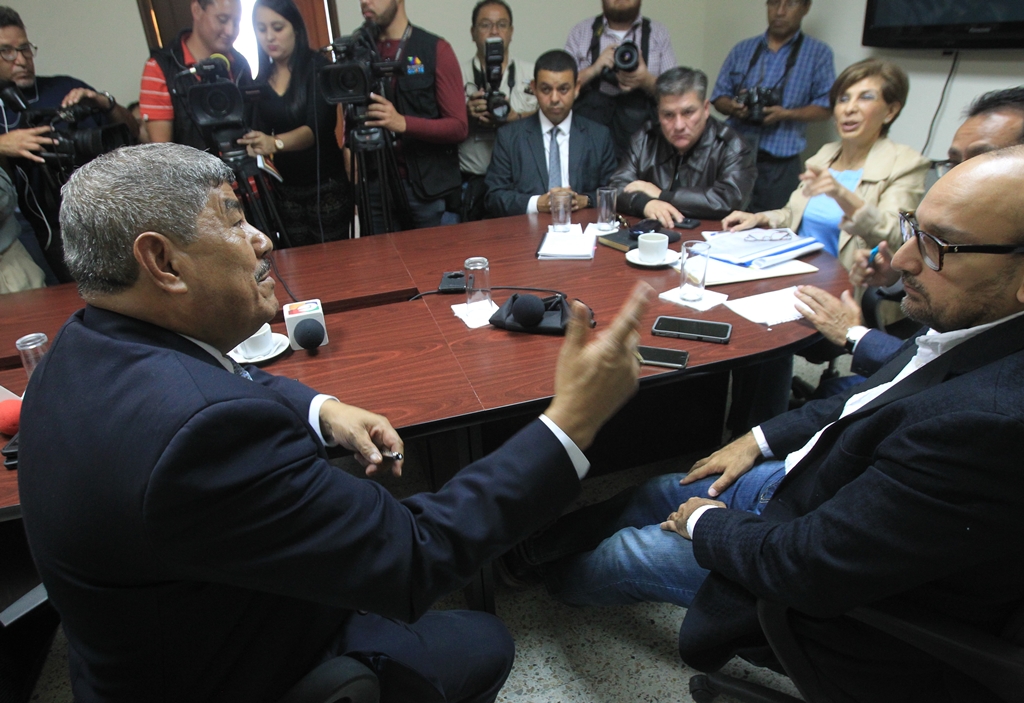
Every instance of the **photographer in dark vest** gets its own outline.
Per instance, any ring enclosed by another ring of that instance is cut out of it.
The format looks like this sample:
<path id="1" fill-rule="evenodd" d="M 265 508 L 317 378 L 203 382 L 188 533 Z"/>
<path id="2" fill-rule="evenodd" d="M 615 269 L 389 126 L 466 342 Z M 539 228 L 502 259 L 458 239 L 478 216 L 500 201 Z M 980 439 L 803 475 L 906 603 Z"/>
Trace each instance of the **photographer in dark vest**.
<path id="1" fill-rule="evenodd" d="M 468 121 L 461 70 L 451 45 L 443 39 L 409 23 L 405 8 L 405 0 L 360 0 L 362 16 L 380 29 L 376 50 L 382 60 L 399 62 L 399 67 L 395 76 L 388 81 L 388 96 L 372 95 L 367 112 L 367 126 L 387 128 L 398 138 L 396 152 L 400 177 L 408 198 L 412 224 L 417 228 L 439 226 L 446 211 L 446 198 L 452 198 L 454 212 L 461 187 L 458 146 L 468 135 Z M 385 232 L 381 219 L 379 184 L 370 173 L 369 181 L 375 232 Z"/>
<path id="2" fill-rule="evenodd" d="M 579 70 L 580 96 L 574 107 L 578 114 L 608 126 L 612 133 L 618 153 L 623 154 L 628 149 L 630 137 L 657 113 L 653 96 L 656 78 L 664 71 L 677 65 L 668 31 L 663 25 L 640 15 L 641 0 L 602 0 L 603 13 L 595 18 L 581 21 L 570 32 L 564 49 L 576 60 Z"/>
<path id="3" fill-rule="evenodd" d="M 180 74 L 198 62 L 208 59 L 216 53 L 228 58 L 230 65 L 229 76 L 241 86 L 252 82 L 251 70 L 245 58 L 232 48 L 239 32 L 241 17 L 241 0 L 191 0 L 192 27 L 181 32 L 166 48 L 154 50 L 144 68 L 140 91 L 140 111 L 146 121 L 151 142 L 174 142 L 205 150 L 207 145 L 199 129 L 190 117 L 184 91 L 199 80 L 194 76 Z"/>

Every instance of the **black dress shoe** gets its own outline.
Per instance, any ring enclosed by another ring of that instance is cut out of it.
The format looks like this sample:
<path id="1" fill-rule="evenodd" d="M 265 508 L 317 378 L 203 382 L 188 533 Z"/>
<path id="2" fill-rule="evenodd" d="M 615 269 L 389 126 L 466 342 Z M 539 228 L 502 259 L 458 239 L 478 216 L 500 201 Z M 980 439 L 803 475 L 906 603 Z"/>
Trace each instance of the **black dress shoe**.
<path id="1" fill-rule="evenodd" d="M 521 545 L 517 545 L 510 550 L 492 562 L 496 576 L 504 584 L 512 590 L 524 590 L 543 583 L 543 578 L 536 566 L 530 565 L 523 555 Z"/>

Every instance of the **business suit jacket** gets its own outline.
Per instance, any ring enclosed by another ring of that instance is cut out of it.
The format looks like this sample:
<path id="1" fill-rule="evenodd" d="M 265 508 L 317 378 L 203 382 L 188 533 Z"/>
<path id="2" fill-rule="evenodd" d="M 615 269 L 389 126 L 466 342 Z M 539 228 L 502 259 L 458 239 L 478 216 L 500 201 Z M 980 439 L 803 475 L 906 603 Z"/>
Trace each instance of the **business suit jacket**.
<path id="1" fill-rule="evenodd" d="M 620 212 L 643 218 L 646 205 L 654 198 L 642 192 L 624 193 L 624 187 L 635 180 L 650 182 L 663 190 L 658 199 L 670 203 L 686 216 L 701 219 L 722 219 L 733 210 L 742 209 L 748 201 L 757 175 L 755 153 L 735 130 L 714 118 L 709 118 L 701 136 L 685 155 L 681 155 L 664 137 L 659 124 L 647 125 L 633 136 L 628 153 L 612 177 L 612 185 L 618 189 L 617 207 Z"/>
<path id="2" fill-rule="evenodd" d="M 199 346 L 162 328 L 90 306 L 69 319 L 31 379 L 23 408 L 19 479 L 25 526 L 39 571 L 67 632 L 75 701 L 273 701 L 313 667 L 356 608 L 407 621 L 416 620 L 440 596 L 466 583 L 479 567 L 558 514 L 578 491 L 579 480 L 560 442 L 537 420 L 494 454 L 467 467 L 435 494 L 422 493 L 398 502 L 376 482 L 356 479 L 331 465 L 306 416 L 315 392 L 299 383 L 249 368 L 255 382 L 231 374 Z"/>
<path id="3" fill-rule="evenodd" d="M 507 124 L 498 130 L 494 149 L 485 180 L 487 191 L 485 203 L 489 214 L 496 217 L 525 214 L 531 196 L 546 194 L 549 190 L 548 160 L 545 156 L 541 123 L 538 114 Z M 573 113 L 569 139 L 569 176 L 570 186 L 574 193 L 588 195 L 590 207 L 596 205 L 596 191 L 598 187 L 608 184 L 616 165 L 614 146 L 610 131 L 604 126 Z"/>
<path id="4" fill-rule="evenodd" d="M 700 564 L 712 572 L 696 596 L 679 633 L 682 658 L 698 668 L 717 669 L 736 649 L 763 643 L 754 611 L 755 596 L 795 608 L 807 651 L 823 670 L 822 684 L 843 689 L 856 700 L 917 700 L 908 691 L 938 692 L 932 700 L 955 700 L 956 675 L 907 647 L 838 616 L 856 606 L 899 596 L 997 633 L 1011 612 L 1024 600 L 1024 478 L 1024 350 L 1024 317 L 1018 317 L 972 338 L 917 370 L 864 408 L 834 423 L 781 483 L 761 517 L 734 510 L 710 510 L 702 516 L 693 533 L 693 549 Z M 774 455 L 781 457 L 803 446 L 810 437 L 838 416 L 850 395 L 894 378 L 916 351 L 912 344 L 863 385 L 835 397 L 813 402 L 761 425 Z M 911 662 L 905 670 L 885 671 L 888 662 Z M 850 669 L 871 673 L 856 677 Z"/>

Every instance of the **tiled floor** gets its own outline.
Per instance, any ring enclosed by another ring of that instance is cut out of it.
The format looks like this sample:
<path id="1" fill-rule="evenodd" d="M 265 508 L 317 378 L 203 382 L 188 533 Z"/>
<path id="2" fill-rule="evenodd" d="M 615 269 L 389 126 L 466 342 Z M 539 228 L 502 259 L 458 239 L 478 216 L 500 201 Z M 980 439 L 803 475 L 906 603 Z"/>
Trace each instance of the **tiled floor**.
<path id="1" fill-rule="evenodd" d="M 610 608 L 573 608 L 553 601 L 540 586 L 518 593 L 499 585 L 496 595 L 497 614 L 505 621 L 517 644 L 517 662 L 497 701 L 505 703 L 691 703 L 687 681 L 694 672 L 681 664 L 676 647 L 679 626 L 686 610 L 666 604 L 647 604 Z M 59 630 L 32 699 L 40 703 L 68 703 L 72 702 L 67 671 L 67 641 Z M 622 471 L 586 481 L 582 503 L 598 500 L 653 475 L 686 469 L 697 456 Z M 764 683 L 796 695 L 788 679 L 736 659 L 724 669 L 728 673 Z M 425 482 L 412 466 L 401 482 L 386 480 L 388 487 L 402 494 L 425 489 Z M 797 357 L 797 374 L 815 384 L 822 368 L 807 364 Z M 461 594 L 453 594 L 437 605 L 442 608 L 465 607 Z M 733 699 L 721 696 L 721 703 L 730 703 Z"/>

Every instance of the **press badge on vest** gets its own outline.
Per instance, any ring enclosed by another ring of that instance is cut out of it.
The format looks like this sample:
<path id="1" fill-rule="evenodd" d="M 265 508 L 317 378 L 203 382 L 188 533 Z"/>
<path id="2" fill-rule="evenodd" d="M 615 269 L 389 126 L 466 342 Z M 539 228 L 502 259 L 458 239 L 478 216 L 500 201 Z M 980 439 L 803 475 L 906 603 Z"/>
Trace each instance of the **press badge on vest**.
<path id="1" fill-rule="evenodd" d="M 425 72 L 425 67 L 419 58 L 414 56 L 407 57 L 408 64 L 406 68 L 407 75 L 422 74 Z"/>

